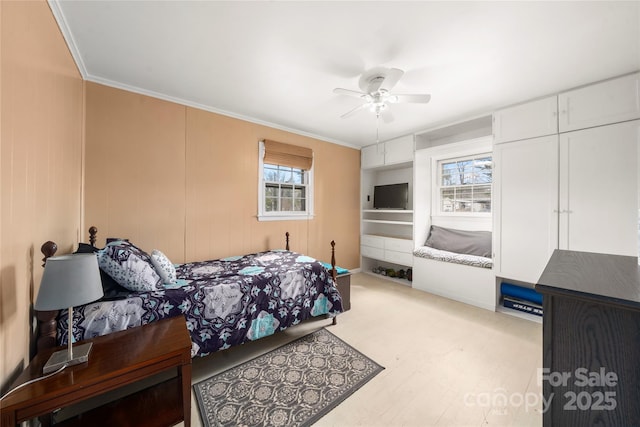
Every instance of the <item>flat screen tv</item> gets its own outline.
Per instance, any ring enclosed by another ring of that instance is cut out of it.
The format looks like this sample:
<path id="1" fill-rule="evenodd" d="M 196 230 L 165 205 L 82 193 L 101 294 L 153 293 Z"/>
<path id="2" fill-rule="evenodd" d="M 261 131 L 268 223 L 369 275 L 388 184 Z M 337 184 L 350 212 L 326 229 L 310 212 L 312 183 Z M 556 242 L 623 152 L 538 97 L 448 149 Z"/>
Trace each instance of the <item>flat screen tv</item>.
<path id="1" fill-rule="evenodd" d="M 399 183 L 401 184 L 379 185 L 374 187 L 374 209 L 407 209 L 408 201 L 408 183 Z"/>

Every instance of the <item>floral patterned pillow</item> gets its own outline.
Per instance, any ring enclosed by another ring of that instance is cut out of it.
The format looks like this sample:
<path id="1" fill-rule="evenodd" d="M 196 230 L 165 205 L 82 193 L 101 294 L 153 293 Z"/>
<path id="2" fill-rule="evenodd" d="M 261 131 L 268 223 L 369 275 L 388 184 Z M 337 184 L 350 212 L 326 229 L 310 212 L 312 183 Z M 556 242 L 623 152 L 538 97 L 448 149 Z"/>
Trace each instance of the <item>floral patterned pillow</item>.
<path id="1" fill-rule="evenodd" d="M 124 241 L 114 241 L 106 245 L 105 248 L 97 252 L 99 266 L 120 285 L 132 291 L 140 292 L 158 290 L 162 280 L 152 265 L 150 256 L 145 252 L 131 243 Z"/>
<path id="2" fill-rule="evenodd" d="M 159 250 L 155 249 L 151 252 L 151 261 L 157 272 L 161 278 L 164 284 L 175 284 L 177 281 L 177 275 L 175 267 L 165 254 Z"/>

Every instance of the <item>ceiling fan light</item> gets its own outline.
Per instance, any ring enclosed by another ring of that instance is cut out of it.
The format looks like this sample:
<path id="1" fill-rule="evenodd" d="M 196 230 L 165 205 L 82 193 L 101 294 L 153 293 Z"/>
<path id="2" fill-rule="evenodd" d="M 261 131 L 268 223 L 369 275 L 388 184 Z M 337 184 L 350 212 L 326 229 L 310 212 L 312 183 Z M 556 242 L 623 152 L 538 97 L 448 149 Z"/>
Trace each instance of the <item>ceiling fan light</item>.
<path id="1" fill-rule="evenodd" d="M 358 111 L 367 109 L 379 116 L 386 111 L 386 118 L 385 122 L 391 122 L 389 104 L 402 103 L 426 103 L 430 101 L 431 96 L 427 94 L 410 94 L 392 95 L 390 91 L 404 74 L 402 70 L 394 68 L 377 67 L 363 73 L 359 80 L 359 86 L 363 92 L 340 88 L 335 88 L 334 93 L 358 97 L 365 102 L 361 105 L 341 116 L 343 118 L 347 117 Z"/>
<path id="2" fill-rule="evenodd" d="M 384 102 L 375 102 L 370 105 L 370 111 L 374 113 L 379 114 L 388 107 L 387 106 Z"/>

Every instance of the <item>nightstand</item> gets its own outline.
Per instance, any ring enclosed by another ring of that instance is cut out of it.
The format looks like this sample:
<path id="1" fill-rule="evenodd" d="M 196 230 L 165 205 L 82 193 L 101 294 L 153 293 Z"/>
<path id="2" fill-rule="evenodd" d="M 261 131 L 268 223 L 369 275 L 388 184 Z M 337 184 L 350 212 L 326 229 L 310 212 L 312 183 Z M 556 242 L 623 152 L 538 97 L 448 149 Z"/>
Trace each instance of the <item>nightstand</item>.
<path id="1" fill-rule="evenodd" d="M 69 426 L 82 425 L 115 425 L 119 426 L 150 425 L 174 425 L 184 420 L 185 427 L 190 426 L 191 404 L 191 342 L 184 317 L 178 316 L 77 343 L 92 341 L 93 345 L 88 362 L 70 367 L 51 377 L 28 385 L 7 396 L 0 404 L 1 426 L 13 426 L 27 420 L 49 414 L 58 409 L 76 404 L 105 393 L 151 377 L 168 370 L 175 369 L 177 376 L 97 408 L 55 425 Z M 42 376 L 42 368 L 52 353 L 63 348 L 59 347 L 40 352 L 15 382 L 12 387 Z"/>

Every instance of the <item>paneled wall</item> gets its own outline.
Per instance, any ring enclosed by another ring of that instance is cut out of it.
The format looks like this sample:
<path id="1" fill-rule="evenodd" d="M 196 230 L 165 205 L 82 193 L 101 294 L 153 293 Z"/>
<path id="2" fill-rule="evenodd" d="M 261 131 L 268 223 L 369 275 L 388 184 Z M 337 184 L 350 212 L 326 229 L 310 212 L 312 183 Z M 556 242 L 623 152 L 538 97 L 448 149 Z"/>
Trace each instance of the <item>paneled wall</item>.
<path id="1" fill-rule="evenodd" d="M 58 243 L 60 252 L 69 252 L 77 241 L 81 223 L 81 206 L 83 123 L 83 82 L 48 6 L 45 1 L 0 1 L 0 192 L 0 392 L 5 392 L 16 374 L 28 363 L 32 331 L 31 312 L 42 274 L 40 246 L 48 239 Z"/>
<path id="2" fill-rule="evenodd" d="M 329 261 L 331 240 L 335 239 L 339 265 L 349 268 L 359 267 L 359 150 L 337 145 L 248 122 L 92 83 L 86 83 L 86 189 L 85 224 L 98 226 L 101 246 L 105 237 L 126 237 L 146 250 L 161 249 L 174 262 L 194 261 L 284 247 L 284 232 L 290 231 L 293 249 Z M 277 221 L 261 222 L 257 221 L 258 173 L 258 141 L 265 138 L 310 147 L 314 150 L 315 217 L 307 221 Z"/>
<path id="3" fill-rule="evenodd" d="M 92 225 L 98 226 L 101 248 L 105 237 L 125 237 L 151 252 L 150 244 L 160 249 L 172 260 L 181 260 L 184 254 L 185 178 L 185 108 L 179 105 L 88 82 L 86 86 L 86 119 L 85 220 L 86 228 Z M 87 241 L 87 230 L 82 237 Z"/>
<path id="4" fill-rule="evenodd" d="M 86 241 L 88 225 L 97 225 L 100 237 L 127 237 L 146 249 L 160 248 L 176 262 L 213 258 L 284 246 L 284 231 L 292 233 L 292 249 L 329 260 L 329 240 L 336 239 L 339 264 L 348 268 L 359 267 L 359 151 L 294 134 L 83 81 L 45 1 L 0 1 L 0 393 L 4 392 L 32 355 L 32 308 L 42 274 L 40 246 L 49 239 L 58 243 L 60 253 L 72 252 L 78 241 Z M 313 148 L 315 157 L 315 218 L 309 221 L 257 222 L 258 139 L 268 138 Z"/>

